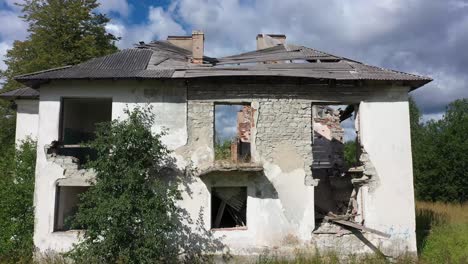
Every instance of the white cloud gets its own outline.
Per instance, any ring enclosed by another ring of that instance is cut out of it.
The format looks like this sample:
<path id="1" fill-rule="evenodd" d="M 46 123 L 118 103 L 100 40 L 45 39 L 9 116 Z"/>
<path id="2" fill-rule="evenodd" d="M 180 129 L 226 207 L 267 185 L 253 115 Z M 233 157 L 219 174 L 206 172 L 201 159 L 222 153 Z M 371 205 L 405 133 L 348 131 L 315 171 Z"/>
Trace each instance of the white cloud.
<path id="1" fill-rule="evenodd" d="M 435 120 L 436 121 L 442 119 L 444 117 L 444 113 L 436 113 L 434 114 L 428 114 L 422 115 L 421 119 L 424 123 L 431 120 Z"/>
<path id="2" fill-rule="evenodd" d="M 24 40 L 27 36 L 27 24 L 23 20 L 19 18 L 19 8 L 16 7 L 13 0 L 5 1 L 7 5 L 13 8 L 13 11 L 9 10 L 0 10 L 0 25 L 2 25 L 0 28 L 0 70 L 5 70 L 6 66 L 4 62 L 6 53 L 8 49 L 11 49 L 12 45 L 15 40 Z"/>
<path id="3" fill-rule="evenodd" d="M 108 13 L 106 14 L 113 12 L 121 15 L 125 17 L 129 15 L 129 10 L 130 10 L 128 2 L 125 0 L 101 0 L 103 1 L 98 1 L 100 2 L 99 11 L 103 13 Z"/>
<path id="4" fill-rule="evenodd" d="M 125 27 L 122 23 L 118 22 L 109 22 L 105 27 L 105 28 L 107 32 L 112 34 L 118 37 L 124 35 L 126 31 L 125 28 Z"/>
<path id="5" fill-rule="evenodd" d="M 227 0 L 223 1 L 209 0 L 177 0 L 170 8 L 171 17 L 175 17 L 193 29 L 199 29 L 205 31 L 207 55 L 217 56 L 255 49 L 255 37 L 257 33 L 283 33 L 287 35 L 288 42 L 306 45 L 314 48 L 379 66 L 430 76 L 435 79 L 434 82 L 414 92 L 413 95 L 425 113 L 433 113 L 443 111 L 444 106 L 455 99 L 468 96 L 468 77 L 466 77 L 466 65 L 468 65 L 468 53 L 464 52 L 468 44 L 468 34 L 465 34 L 468 24 L 467 14 L 468 8 L 467 2 L 462 0 L 436 1 L 412 0 L 384 0 L 380 1 L 358 0 L 352 2 L 339 0 L 318 0 L 314 1 L 304 0 L 259 0 L 254 3 L 240 0 Z"/>
<path id="6" fill-rule="evenodd" d="M 0 28 L 0 39 L 3 41 L 7 41 L 11 42 L 14 40 L 23 40 L 27 35 L 27 24 L 17 16 L 21 15 L 17 12 L 5 10 L 0 10 L 0 25 L 2 25 Z"/>
<path id="7" fill-rule="evenodd" d="M 6 66 L 4 62 L 6 53 L 8 52 L 6 51 L 12 47 L 7 43 L 5 42 L 0 42 L 0 70 L 5 70 L 6 68 Z"/>
<path id="8" fill-rule="evenodd" d="M 451 102 L 459 98 L 468 98 L 468 76 L 458 75 L 450 72 L 440 71 L 433 71 L 430 75 L 434 80 L 433 82 L 411 93 L 417 104 L 427 116 L 440 116 L 445 109 L 445 106 Z"/>
<path id="9" fill-rule="evenodd" d="M 117 44 L 121 48 L 128 48 L 140 41 L 150 42 L 151 40 L 164 39 L 169 35 L 185 35 L 186 33 L 181 25 L 177 23 L 172 13 L 166 11 L 160 7 L 150 7 L 148 11 L 148 21 L 142 24 L 126 25 L 123 22 L 115 21 L 106 28 L 110 33 L 120 33 L 116 35 L 122 37 L 122 40 Z"/>

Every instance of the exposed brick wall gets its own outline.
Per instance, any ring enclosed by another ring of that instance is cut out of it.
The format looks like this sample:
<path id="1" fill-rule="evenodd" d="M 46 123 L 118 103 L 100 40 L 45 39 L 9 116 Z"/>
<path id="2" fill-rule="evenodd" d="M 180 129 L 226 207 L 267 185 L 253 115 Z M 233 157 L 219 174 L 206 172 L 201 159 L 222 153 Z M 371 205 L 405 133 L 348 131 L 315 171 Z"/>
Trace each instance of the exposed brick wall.
<path id="1" fill-rule="evenodd" d="M 260 104 L 257 125 L 257 129 L 256 144 L 257 150 L 261 157 L 271 162 L 272 160 L 272 154 L 279 143 L 288 144 L 294 148 L 296 153 L 303 158 L 304 164 L 304 168 L 307 178 L 311 176 L 312 155 L 311 126 L 311 102 L 307 100 L 293 99 L 263 99 L 258 103 Z"/>
<path id="2" fill-rule="evenodd" d="M 304 169 L 306 173 L 306 179 L 311 179 L 312 151 L 312 128 L 311 121 L 312 109 L 311 111 L 312 104 L 311 100 L 305 99 L 296 99 L 297 95 L 295 91 L 290 91 L 291 99 L 279 98 L 275 98 L 274 94 L 280 94 L 285 92 L 282 89 L 278 90 L 268 89 L 263 86 L 256 86 L 248 85 L 244 87 L 221 86 L 217 87 L 211 86 L 193 86 L 188 88 L 188 109 L 189 143 L 194 134 L 191 132 L 204 127 L 211 127 L 211 134 L 197 136 L 209 137 L 213 145 L 213 132 L 214 114 L 213 116 L 214 103 L 218 102 L 245 103 L 259 102 L 258 117 L 256 121 L 256 133 L 254 143 L 256 147 L 256 152 L 260 158 L 259 162 L 263 160 L 272 162 L 275 149 L 279 144 L 286 144 L 293 148 L 296 153 L 303 159 Z"/>

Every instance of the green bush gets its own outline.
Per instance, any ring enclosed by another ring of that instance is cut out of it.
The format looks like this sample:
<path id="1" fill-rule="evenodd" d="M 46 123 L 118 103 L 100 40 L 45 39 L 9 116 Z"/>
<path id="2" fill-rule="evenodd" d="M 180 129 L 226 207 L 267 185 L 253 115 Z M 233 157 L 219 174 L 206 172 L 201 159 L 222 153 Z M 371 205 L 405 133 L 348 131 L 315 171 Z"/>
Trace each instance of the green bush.
<path id="1" fill-rule="evenodd" d="M 12 149 L 7 150 L 0 164 L 0 262 L 13 263 L 22 263 L 31 261 L 32 254 L 34 246 L 33 241 L 34 215 L 33 201 L 36 155 L 36 143 L 30 140 L 25 140 L 16 150 Z"/>
<path id="2" fill-rule="evenodd" d="M 216 140 L 215 145 L 215 160 L 229 160 L 231 157 L 231 141 L 229 140 L 225 140 L 221 142 L 220 140 Z"/>
<path id="3" fill-rule="evenodd" d="M 175 185 L 166 184 L 163 171 L 169 160 L 169 150 L 160 142 L 161 134 L 152 134 L 151 129 L 154 118 L 149 109 L 142 109 L 138 108 L 133 111 L 126 110 L 128 118 L 122 121 L 116 120 L 109 123 L 104 123 L 99 126 L 96 139 L 90 143 L 90 147 L 96 150 L 98 154 L 97 160 L 88 162 L 87 167 L 97 173 L 96 182 L 89 190 L 80 197 L 81 201 L 78 212 L 72 225 L 76 227 L 86 227 L 84 240 L 69 253 L 70 257 L 79 263 L 87 262 L 96 263 L 139 263 L 174 262 L 178 255 L 180 248 L 171 239 L 177 228 L 175 218 L 178 214 L 178 210 L 175 204 L 180 195 Z"/>
<path id="4" fill-rule="evenodd" d="M 137 108 L 132 111 L 126 110 L 127 119 L 99 124 L 95 140 L 88 145 L 97 152 L 97 159 L 86 164 L 87 168 L 96 171 L 96 181 L 87 192 L 81 195 L 77 214 L 72 221 L 72 227 L 82 227 L 86 229 L 83 240 L 66 255 L 78 263 L 174 263 L 184 260 L 189 263 L 206 263 L 210 257 L 201 254 L 215 248 L 219 248 L 219 242 L 213 239 L 206 231 L 202 222 L 193 223 L 187 212 L 175 204 L 181 198 L 179 188 L 185 172 L 178 170 L 167 149 L 161 141 L 161 134 L 153 134 L 151 129 L 155 120 L 150 108 Z M 196 233 L 186 224 L 193 224 L 197 229 Z"/>
<path id="5" fill-rule="evenodd" d="M 347 167 L 353 167 L 358 165 L 359 163 L 359 161 L 357 155 L 357 145 L 356 141 L 348 141 L 344 143 L 344 156 L 345 162 Z"/>

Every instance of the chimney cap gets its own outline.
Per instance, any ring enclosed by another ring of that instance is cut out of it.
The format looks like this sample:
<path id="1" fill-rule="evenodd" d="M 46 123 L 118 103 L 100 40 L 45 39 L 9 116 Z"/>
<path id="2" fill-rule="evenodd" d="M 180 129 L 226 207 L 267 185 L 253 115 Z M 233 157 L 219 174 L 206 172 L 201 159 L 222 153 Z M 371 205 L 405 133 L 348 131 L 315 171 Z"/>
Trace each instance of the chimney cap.
<path id="1" fill-rule="evenodd" d="M 204 32 L 200 30 L 193 30 L 192 33 L 192 35 L 204 35 Z"/>

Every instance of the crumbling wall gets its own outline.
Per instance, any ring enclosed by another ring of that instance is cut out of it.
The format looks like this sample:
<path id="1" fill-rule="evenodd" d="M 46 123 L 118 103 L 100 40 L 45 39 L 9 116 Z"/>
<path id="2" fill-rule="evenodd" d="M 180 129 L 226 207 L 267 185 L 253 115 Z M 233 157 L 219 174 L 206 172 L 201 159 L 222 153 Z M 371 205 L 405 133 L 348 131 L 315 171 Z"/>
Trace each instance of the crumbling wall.
<path id="1" fill-rule="evenodd" d="M 165 82 L 149 81 L 142 82 L 132 81 L 105 81 L 93 82 L 85 81 L 67 82 L 57 81 L 41 86 L 41 96 L 39 104 L 39 120 L 42 120 L 38 129 L 36 171 L 34 197 L 35 218 L 34 243 L 40 252 L 51 250 L 62 252 L 68 251 L 78 240 L 80 232 L 75 230 L 63 232 L 54 232 L 54 217 L 56 190 L 57 183 L 73 186 L 86 184 L 86 179 L 91 178 L 90 172 L 82 170 L 72 157 L 52 156 L 46 149 L 53 141 L 57 141 L 59 137 L 61 98 L 65 97 L 84 98 L 112 98 L 112 119 L 118 119 L 124 117 L 124 109 L 139 106 L 151 105 L 156 116 L 156 124 L 153 130 L 160 131 L 167 128 L 167 135 L 162 138 L 163 142 L 172 150 L 187 143 L 186 112 L 186 89 L 177 83 L 163 84 Z"/>
<path id="2" fill-rule="evenodd" d="M 391 239 L 384 242 L 387 246 L 391 245 L 401 251 L 416 252 L 414 199 L 409 116 L 409 110 L 406 93 L 400 97 L 384 102 L 364 102 L 360 104 L 359 110 L 361 143 L 366 152 L 361 158 L 365 165 L 368 160 L 372 165 L 365 168 L 364 174 L 372 175 L 367 186 L 364 185 L 363 194 L 364 206 L 363 215 L 366 226 L 391 234 Z M 399 245 L 391 240 L 405 241 Z"/>
<path id="3" fill-rule="evenodd" d="M 354 87 L 352 92 L 345 94 L 339 91 L 350 87 L 335 87 L 300 84 L 247 83 L 234 85 L 201 80 L 185 83 L 143 82 L 59 82 L 41 86 L 40 118 L 45 121 L 39 129 L 35 198 L 36 221 L 34 240 L 37 247 L 42 251 L 48 250 L 67 251 L 77 240 L 77 232 L 53 232 L 54 185 L 67 173 L 60 161 L 48 159 L 42 147 L 58 138 L 60 98 L 69 96 L 113 97 L 112 119 L 121 118 L 126 107 L 143 106 L 148 102 L 155 107 L 157 117 L 155 130 L 159 131 L 163 127 L 169 127 L 168 135 L 162 140 L 171 148 L 179 166 L 201 171 L 212 166 L 214 162 L 214 103 L 249 103 L 254 111 L 254 126 L 251 130 L 252 162 L 261 167 L 261 171 L 247 172 L 241 170 L 228 172 L 211 171 L 207 177 L 191 171 L 183 180 L 181 207 L 189 214 L 195 223 L 201 223 L 206 229 L 210 228 L 210 191 L 212 187 L 225 186 L 247 186 L 247 226 L 246 230 L 224 231 L 213 231 L 214 235 L 230 247 L 233 254 L 252 254 L 261 252 L 266 248 L 287 248 L 291 241 L 295 241 L 293 247 L 311 246 L 314 242 L 321 250 L 330 246 L 329 236 L 333 236 L 337 241 L 354 243 L 348 248 L 368 250 L 366 244 L 352 234 L 312 234 L 315 225 L 314 198 L 314 180 L 312 152 L 312 103 L 317 102 L 356 102 L 378 98 L 385 100 L 408 92 L 401 88 Z M 414 225 L 410 223 L 413 202 L 410 168 L 409 130 L 406 123 L 408 114 L 398 102 L 392 102 L 387 109 L 384 102 L 378 101 L 363 110 L 362 138 L 364 147 L 380 181 L 361 187 L 366 225 L 393 235 L 390 239 L 366 233 L 361 235 L 377 246 L 390 247 L 395 243 L 413 250 Z M 396 128 L 396 139 L 391 138 Z M 396 105 L 396 114 L 390 110 Z M 382 124 L 391 115 L 390 122 Z M 404 213 L 400 214 L 400 207 Z"/>
<path id="4" fill-rule="evenodd" d="M 247 230 L 230 231 L 218 230 L 213 233 L 231 247 L 232 252 L 243 254 L 263 251 L 262 246 L 272 247 L 281 245 L 284 237 L 293 236 L 303 241 L 309 240 L 314 226 L 313 211 L 313 186 L 305 185 L 305 178 L 311 178 L 312 152 L 311 139 L 311 101 L 287 98 L 273 98 L 262 86 L 218 85 L 205 84 L 199 86 L 188 85 L 188 121 L 189 137 L 187 145 L 175 151 L 182 156 L 190 157 L 190 162 L 201 172 L 215 163 L 213 146 L 214 142 L 213 111 L 215 104 L 243 104 L 250 105 L 253 115 L 250 133 L 252 164 L 260 166 L 263 170 L 245 178 L 244 168 L 240 168 L 237 175 L 232 172 L 212 171 L 207 175 L 201 175 L 202 182 L 195 178 L 189 188 L 198 194 L 192 197 L 185 193 L 182 205 L 194 216 L 198 216 L 202 209 L 204 221 L 209 229 L 211 206 L 209 201 L 211 188 L 222 186 L 246 186 L 248 194 L 247 205 Z"/>
<path id="5" fill-rule="evenodd" d="M 257 124 L 256 145 L 258 158 L 278 165 L 283 172 L 289 172 L 295 169 L 302 168 L 305 173 L 305 184 L 310 185 L 309 181 L 312 176 L 311 169 L 312 162 L 311 127 L 311 102 L 307 100 L 293 99 L 263 99 L 259 101 L 260 106 Z"/>

